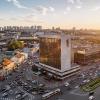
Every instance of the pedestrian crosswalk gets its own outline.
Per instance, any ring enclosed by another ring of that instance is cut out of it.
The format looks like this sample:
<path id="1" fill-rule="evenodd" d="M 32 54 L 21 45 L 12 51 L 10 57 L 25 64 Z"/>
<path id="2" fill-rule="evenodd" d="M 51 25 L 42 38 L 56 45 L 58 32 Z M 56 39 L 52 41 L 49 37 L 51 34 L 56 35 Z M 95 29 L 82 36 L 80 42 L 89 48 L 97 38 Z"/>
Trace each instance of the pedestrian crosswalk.
<path id="1" fill-rule="evenodd" d="M 15 100 L 17 99 L 7 98 L 0 98 L 0 100 Z"/>
<path id="2" fill-rule="evenodd" d="M 18 100 L 18 99 L 6 98 L 0 98 L 0 100 Z M 27 100 L 35 100 L 32 98 L 28 98 L 30 99 L 24 99 Z"/>

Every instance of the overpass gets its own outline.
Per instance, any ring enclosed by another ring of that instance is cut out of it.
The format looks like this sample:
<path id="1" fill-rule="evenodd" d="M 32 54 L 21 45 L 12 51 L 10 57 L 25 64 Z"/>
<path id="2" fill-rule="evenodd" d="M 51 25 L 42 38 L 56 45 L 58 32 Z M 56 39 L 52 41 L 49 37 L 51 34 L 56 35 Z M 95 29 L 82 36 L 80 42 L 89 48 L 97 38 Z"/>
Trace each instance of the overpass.
<path id="1" fill-rule="evenodd" d="M 2 37 L 4 38 L 0 38 L 0 42 L 7 42 L 12 39 L 14 38 L 10 37 Z"/>
<path id="2" fill-rule="evenodd" d="M 39 42 L 39 39 L 34 37 L 19 37 L 18 40 L 24 41 L 28 41 L 26 42 L 31 41 Z"/>

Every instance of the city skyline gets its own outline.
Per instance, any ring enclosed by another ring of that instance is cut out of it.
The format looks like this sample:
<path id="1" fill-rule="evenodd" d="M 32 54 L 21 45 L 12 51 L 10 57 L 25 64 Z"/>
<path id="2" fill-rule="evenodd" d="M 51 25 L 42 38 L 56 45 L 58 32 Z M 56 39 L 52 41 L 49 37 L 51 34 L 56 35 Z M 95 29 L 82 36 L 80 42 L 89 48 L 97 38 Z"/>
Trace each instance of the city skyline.
<path id="1" fill-rule="evenodd" d="M 46 28 L 51 28 L 52 26 L 64 28 L 64 29 L 71 28 L 75 26 L 77 28 L 83 28 L 96 29 L 100 29 L 100 22 L 99 18 L 100 14 L 100 1 L 98 0 L 78 0 L 0 0 L 0 26 L 7 26 L 11 25 L 20 26 L 40 25 L 41 25 Z"/>

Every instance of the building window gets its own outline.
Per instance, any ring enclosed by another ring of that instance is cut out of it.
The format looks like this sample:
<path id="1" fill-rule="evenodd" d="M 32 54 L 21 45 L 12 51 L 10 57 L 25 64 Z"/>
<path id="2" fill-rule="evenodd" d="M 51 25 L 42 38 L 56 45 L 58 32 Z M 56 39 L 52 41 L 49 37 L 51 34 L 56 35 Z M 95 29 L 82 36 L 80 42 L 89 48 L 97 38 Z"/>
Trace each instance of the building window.
<path id="1" fill-rule="evenodd" d="M 69 40 L 66 40 L 66 46 L 69 47 Z"/>
<path id="2" fill-rule="evenodd" d="M 41 43 L 40 41 L 40 62 L 55 68 L 60 69 L 61 69 L 61 62 L 60 60 L 61 56 L 60 58 L 61 54 L 61 47 L 60 49 L 61 45 L 61 40 L 59 39 L 49 38 L 45 39 L 45 37 L 43 42 L 43 39 Z"/>

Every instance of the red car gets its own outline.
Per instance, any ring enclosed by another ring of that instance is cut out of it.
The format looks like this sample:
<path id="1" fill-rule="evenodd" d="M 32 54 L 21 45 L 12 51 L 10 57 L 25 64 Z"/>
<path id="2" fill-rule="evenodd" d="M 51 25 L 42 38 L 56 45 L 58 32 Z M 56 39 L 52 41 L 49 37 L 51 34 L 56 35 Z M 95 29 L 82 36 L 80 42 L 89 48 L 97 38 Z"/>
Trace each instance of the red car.
<path id="1" fill-rule="evenodd" d="M 5 77 L 4 76 L 0 76 L 0 81 L 6 80 L 5 79 Z"/>

